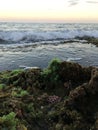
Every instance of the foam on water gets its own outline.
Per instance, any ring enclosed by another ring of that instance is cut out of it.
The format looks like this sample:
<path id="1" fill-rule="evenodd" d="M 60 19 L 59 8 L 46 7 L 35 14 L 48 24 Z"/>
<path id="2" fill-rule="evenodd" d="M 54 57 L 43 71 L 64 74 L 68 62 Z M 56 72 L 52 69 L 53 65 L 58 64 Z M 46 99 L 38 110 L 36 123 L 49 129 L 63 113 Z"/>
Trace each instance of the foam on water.
<path id="1" fill-rule="evenodd" d="M 78 61 L 82 59 L 83 58 L 77 57 L 78 58 L 70 57 L 65 61 L 69 61 L 67 62 L 72 61 Z"/>
<path id="2" fill-rule="evenodd" d="M 48 41 L 59 40 L 72 39 L 78 36 L 81 37 L 85 36 L 89 36 L 98 37 L 98 24 L 33 24 L 35 23 L 30 24 L 24 23 L 25 24 L 11 23 L 1 23 L 4 25 L 1 26 L 0 27 L 0 44 L 4 43 L 8 44 L 13 43 L 26 43 L 42 41 Z M 6 29 L 5 26 L 3 26 L 6 25 Z"/>
<path id="3" fill-rule="evenodd" d="M 78 36 L 81 37 L 85 36 L 89 36 L 98 37 L 98 31 L 93 31 L 95 30 L 91 31 L 83 31 L 85 30 L 80 31 L 76 30 L 72 31 L 74 30 L 69 31 L 65 30 L 66 31 L 61 32 L 63 31 L 55 32 L 56 31 L 52 32 L 51 31 L 45 32 L 34 32 L 32 31 L 28 32 L 30 31 L 25 32 L 21 31 L 23 32 L 19 31 L 18 32 L 16 31 L 10 31 L 4 32 L 0 32 L 0 41 L 4 41 L 12 43 L 13 42 L 17 43 L 22 42 L 26 43 L 31 42 L 46 41 L 60 40 L 71 39 L 72 39 Z"/>

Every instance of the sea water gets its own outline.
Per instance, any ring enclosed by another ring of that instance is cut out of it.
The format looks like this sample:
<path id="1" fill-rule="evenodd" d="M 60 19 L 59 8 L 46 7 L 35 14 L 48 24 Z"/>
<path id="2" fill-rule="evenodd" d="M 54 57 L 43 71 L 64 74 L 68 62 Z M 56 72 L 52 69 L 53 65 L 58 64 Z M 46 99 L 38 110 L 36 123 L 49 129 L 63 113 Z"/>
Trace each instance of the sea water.
<path id="1" fill-rule="evenodd" d="M 20 68 L 25 67 L 31 67 L 35 66 L 43 68 L 45 68 L 50 60 L 54 58 L 59 58 L 62 60 L 77 62 L 85 66 L 98 66 L 98 49 L 95 45 L 89 44 L 84 40 L 77 40 L 76 37 L 91 36 L 92 37 L 98 38 L 98 24 L 91 23 L 93 24 L 85 23 L 87 24 L 81 23 L 13 23 L 1 22 L 0 25 L 0 71 L 3 70 L 7 70 Z"/>

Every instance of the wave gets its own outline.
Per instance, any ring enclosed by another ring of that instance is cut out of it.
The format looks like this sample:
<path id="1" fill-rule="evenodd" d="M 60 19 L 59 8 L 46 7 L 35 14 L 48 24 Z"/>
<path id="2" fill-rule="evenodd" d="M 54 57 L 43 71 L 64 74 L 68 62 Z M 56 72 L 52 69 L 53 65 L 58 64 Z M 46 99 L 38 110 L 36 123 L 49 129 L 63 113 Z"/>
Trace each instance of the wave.
<path id="1" fill-rule="evenodd" d="M 66 30 L 64 31 L 39 31 L 41 32 L 37 31 L 39 32 L 29 31 L 0 31 L 0 41 L 1 45 L 3 43 L 8 43 L 6 42 L 11 43 L 29 43 L 43 41 L 51 41 L 56 40 L 60 41 L 58 40 L 74 39 L 76 37 L 90 36 L 93 37 L 97 38 L 98 36 L 98 30 L 90 30 L 92 31 L 88 30 L 90 31 L 82 30 Z"/>
<path id="2" fill-rule="evenodd" d="M 71 58 L 69 58 L 65 61 L 69 61 L 67 62 L 72 61 L 77 61 L 83 59 L 79 57 L 75 58 L 69 57 Z"/>

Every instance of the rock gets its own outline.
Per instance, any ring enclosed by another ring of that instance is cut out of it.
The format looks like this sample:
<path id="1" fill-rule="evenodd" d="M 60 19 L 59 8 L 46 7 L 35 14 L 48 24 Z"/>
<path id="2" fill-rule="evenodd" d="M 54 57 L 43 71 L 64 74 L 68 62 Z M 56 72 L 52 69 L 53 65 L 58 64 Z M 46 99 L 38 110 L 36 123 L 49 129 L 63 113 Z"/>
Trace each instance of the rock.
<path id="1" fill-rule="evenodd" d="M 91 78 L 88 85 L 88 89 L 89 89 L 91 93 L 97 93 L 98 91 L 98 69 L 93 69 L 92 71 Z"/>
<path id="2" fill-rule="evenodd" d="M 84 66 L 84 68 L 82 67 L 77 63 L 67 62 L 65 61 L 60 64 L 60 69 L 59 73 L 60 75 L 60 79 L 65 82 L 69 81 L 69 79 L 72 83 L 77 84 L 75 83 L 80 83 L 83 82 L 81 83 L 89 81 L 91 76 L 91 70 L 94 68 L 92 67 L 85 68 Z"/>
<path id="3" fill-rule="evenodd" d="M 56 124 L 55 129 L 58 130 L 62 130 L 63 128 L 62 124 L 58 124 L 60 123 Z"/>
<path id="4" fill-rule="evenodd" d="M 0 130 L 8 128 L 8 130 L 11 130 L 13 127 L 18 130 L 98 130 L 98 69 L 94 67 L 83 67 L 76 63 L 68 62 L 56 62 L 56 61 L 51 64 L 51 66 L 47 68 L 47 70 L 42 73 L 42 70 L 38 69 L 33 69 L 35 68 L 20 71 L 20 70 L 11 71 L 3 72 L 0 73 L 0 85 L 4 84 L 4 89 L 0 89 Z M 15 116 L 11 116 L 10 114 L 11 113 Z M 23 93 L 25 92 L 29 93 L 27 94 Z M 20 94 L 20 96 L 14 96 L 17 95 Z M 7 120 L 7 122 L 3 121 Z"/>

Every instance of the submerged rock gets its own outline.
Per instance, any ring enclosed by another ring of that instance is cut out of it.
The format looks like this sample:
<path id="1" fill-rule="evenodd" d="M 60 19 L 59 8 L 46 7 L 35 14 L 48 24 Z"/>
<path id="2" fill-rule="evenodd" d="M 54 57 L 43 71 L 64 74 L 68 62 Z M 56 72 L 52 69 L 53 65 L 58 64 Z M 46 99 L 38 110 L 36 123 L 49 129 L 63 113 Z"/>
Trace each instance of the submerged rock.
<path id="1" fill-rule="evenodd" d="M 80 40 L 85 40 L 89 43 L 96 45 L 98 48 L 98 38 L 86 36 L 82 36 L 84 37 L 75 37 Z"/>

